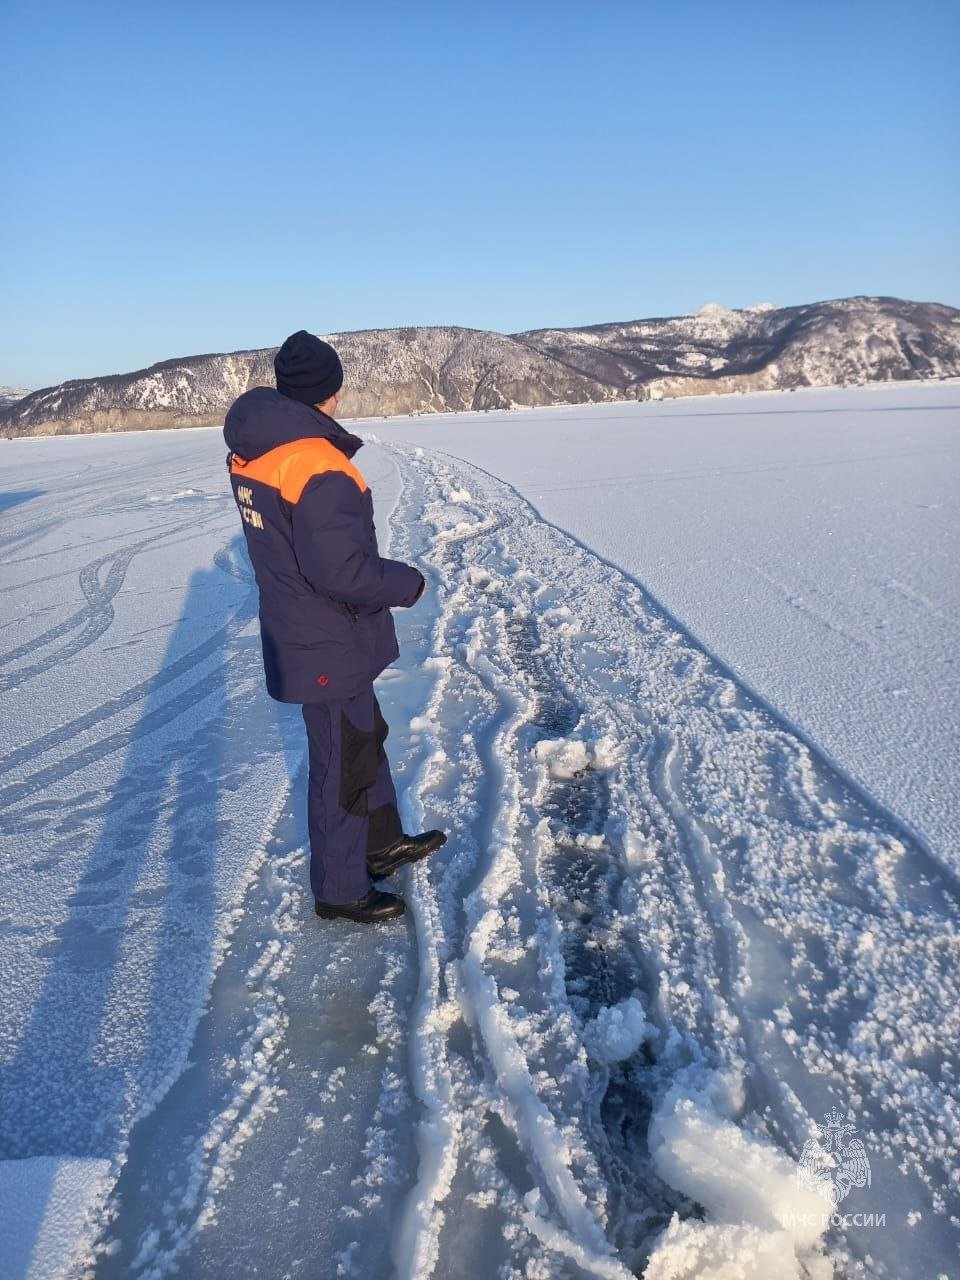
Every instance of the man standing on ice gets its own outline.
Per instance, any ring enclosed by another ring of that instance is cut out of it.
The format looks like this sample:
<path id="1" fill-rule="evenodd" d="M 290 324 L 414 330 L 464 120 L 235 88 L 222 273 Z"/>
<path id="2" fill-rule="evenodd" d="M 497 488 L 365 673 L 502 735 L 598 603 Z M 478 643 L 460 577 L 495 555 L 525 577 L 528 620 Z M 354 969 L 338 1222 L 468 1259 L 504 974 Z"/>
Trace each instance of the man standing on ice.
<path id="1" fill-rule="evenodd" d="M 224 429 L 231 480 L 259 589 L 262 650 L 268 693 L 278 701 L 301 704 L 309 746 L 308 820 L 311 851 L 310 877 L 319 916 L 375 923 L 404 913 L 402 897 L 375 889 L 372 882 L 436 851 L 447 839 L 440 830 L 409 836 L 403 833 L 384 743 L 388 730 L 373 689 L 373 681 L 399 654 L 391 607 L 412 607 L 424 592 L 425 580 L 417 568 L 378 555 L 371 490 L 351 460 L 363 442 L 333 419 L 344 377 L 341 362 L 333 347 L 303 330 L 288 337 L 275 356 L 276 389 L 258 386 L 240 395 L 227 413 Z"/>

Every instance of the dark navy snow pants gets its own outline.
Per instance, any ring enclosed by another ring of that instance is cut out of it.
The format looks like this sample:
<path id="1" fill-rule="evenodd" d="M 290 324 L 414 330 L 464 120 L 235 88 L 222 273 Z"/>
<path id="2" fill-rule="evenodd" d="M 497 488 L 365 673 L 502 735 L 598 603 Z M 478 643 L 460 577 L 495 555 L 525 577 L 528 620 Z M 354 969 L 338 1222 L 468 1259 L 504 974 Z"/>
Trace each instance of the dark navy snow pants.
<path id="1" fill-rule="evenodd" d="M 389 764 L 383 745 L 389 731 L 371 685 L 353 697 L 302 706 L 309 747 L 308 822 L 311 852 L 311 886 L 316 899 L 340 905 L 364 896 L 372 884 L 366 868 L 366 854 L 387 848 L 403 836 Z"/>

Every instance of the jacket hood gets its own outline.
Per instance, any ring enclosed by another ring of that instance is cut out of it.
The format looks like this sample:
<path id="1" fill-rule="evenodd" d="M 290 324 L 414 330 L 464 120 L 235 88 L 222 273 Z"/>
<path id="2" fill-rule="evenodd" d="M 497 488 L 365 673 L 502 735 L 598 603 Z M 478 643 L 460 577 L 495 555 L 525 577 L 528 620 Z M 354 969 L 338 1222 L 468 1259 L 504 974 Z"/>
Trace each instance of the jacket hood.
<path id="1" fill-rule="evenodd" d="M 228 448 L 246 461 L 250 461 L 280 446 L 304 438 L 326 438 L 350 459 L 363 444 L 362 439 L 350 433 L 327 414 L 286 396 L 274 388 L 256 387 L 244 393 L 233 403 L 226 415 L 223 433 Z"/>

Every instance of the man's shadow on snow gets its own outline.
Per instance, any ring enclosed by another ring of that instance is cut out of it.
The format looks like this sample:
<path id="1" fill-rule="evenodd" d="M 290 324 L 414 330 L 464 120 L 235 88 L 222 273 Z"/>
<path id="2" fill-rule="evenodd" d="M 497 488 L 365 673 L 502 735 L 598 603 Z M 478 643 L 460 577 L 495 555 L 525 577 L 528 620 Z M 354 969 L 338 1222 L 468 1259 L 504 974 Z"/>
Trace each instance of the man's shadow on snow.
<path id="1" fill-rule="evenodd" d="M 183 610 L 129 736 L 119 777 L 110 794 L 87 793 L 87 818 L 103 822 L 81 877 L 68 898 L 66 918 L 40 953 L 50 956 L 50 966 L 12 1060 L 0 1066 L 0 1158 L 52 1155 L 112 1157 L 136 1113 L 156 1103 L 181 1071 L 211 977 L 212 947 L 218 915 L 216 854 L 225 826 L 218 803 L 224 790 L 239 790 L 268 744 L 251 741 L 240 720 L 244 699 L 229 696 L 229 687 L 242 684 L 271 707 L 262 690 L 259 637 L 249 624 L 257 613 L 257 593 L 240 537 L 229 550 L 218 553 L 215 567 L 193 573 Z M 68 842 L 85 818 L 56 809 L 58 843 Z M 162 676 L 173 662 L 182 668 L 175 681 Z"/>
<path id="2" fill-rule="evenodd" d="M 35 489 L 21 490 L 0 492 L 0 514 L 43 495 L 44 491 Z"/>

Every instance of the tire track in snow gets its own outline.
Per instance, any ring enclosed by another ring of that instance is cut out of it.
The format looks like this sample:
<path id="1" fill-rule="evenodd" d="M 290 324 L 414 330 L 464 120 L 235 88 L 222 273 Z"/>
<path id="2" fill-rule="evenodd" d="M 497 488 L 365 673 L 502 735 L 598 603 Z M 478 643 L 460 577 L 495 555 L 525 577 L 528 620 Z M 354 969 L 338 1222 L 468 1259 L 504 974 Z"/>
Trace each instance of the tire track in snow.
<path id="1" fill-rule="evenodd" d="M 446 1090 L 419 1089 L 435 1136 L 445 1125 L 441 1159 L 425 1159 L 406 1221 L 406 1275 L 444 1259 L 443 1275 L 461 1274 L 450 1258 L 494 1208 L 512 1237 L 511 1259 L 539 1256 L 559 1275 L 578 1249 L 585 1269 L 645 1265 L 674 1209 L 693 1223 L 704 1213 L 661 1179 L 639 1122 L 657 1108 L 672 1077 L 692 1064 L 732 1072 L 744 1085 L 739 1124 L 795 1157 L 826 1108 L 856 1109 L 868 1148 L 907 1172 L 878 1173 L 878 1185 L 891 1189 L 899 1176 L 935 1221 L 929 1247 L 949 1252 L 949 1215 L 960 1203 L 953 1170 L 960 1148 L 956 1079 L 937 1065 L 958 1041 L 960 915 L 953 881 L 899 825 L 717 666 L 637 585 L 543 520 L 510 487 L 462 461 L 397 448 L 405 483 L 397 532 L 425 526 L 435 531 L 425 558 L 438 575 L 442 612 L 433 634 L 433 663 L 442 672 L 422 722 L 433 753 L 416 786 L 425 824 L 457 821 L 455 840 L 476 851 L 470 873 L 463 870 L 464 849 L 415 872 L 418 891 L 430 904 L 430 927 L 420 935 L 424 979 L 416 1010 L 421 1056 L 414 1073 L 443 1072 Z M 627 993 L 639 996 L 650 1031 L 619 1058 L 600 1035 Z M 878 1274 L 897 1274 L 899 1244 L 848 1230 L 830 1241 L 849 1260 L 884 1253 Z M 500 792 L 486 819 L 469 794 L 493 776 Z M 465 911 L 443 887 L 449 874 L 467 895 Z M 767 991 L 765 963 L 783 971 Z M 887 1039 L 895 1015 L 899 1045 Z"/>
<path id="2" fill-rule="evenodd" d="M 410 1100 L 405 1081 L 405 1019 L 412 969 L 412 941 L 402 924 L 384 929 L 317 923 L 309 894 L 304 814 L 293 799 L 306 793 L 305 757 L 268 818 L 248 887 L 189 1055 L 190 1065 L 159 1106 L 134 1132 L 96 1253 L 95 1280 L 160 1280 L 171 1275 L 387 1275 L 390 1234 L 366 1229 L 374 1216 L 389 1222 L 394 1199 L 409 1180 L 403 1140 L 410 1130 Z M 304 750 L 295 732 L 292 747 Z"/>
<path id="3" fill-rule="evenodd" d="M 0 665 L 6 665 L 49 645 L 73 632 L 77 632 L 65 646 L 28 666 L 0 675 L 0 691 L 13 687 L 34 676 L 39 675 L 92 645 L 109 628 L 114 616 L 112 601 L 122 586 L 130 562 L 142 548 L 159 539 L 151 538 L 91 562 L 80 570 L 79 584 L 87 605 L 80 611 L 57 626 L 0 656 Z M 105 568 L 107 573 L 102 583 L 99 576 Z"/>
<path id="4" fill-rule="evenodd" d="M 198 1033 L 204 1043 L 192 1047 L 191 1056 L 207 1065 L 199 1083 L 184 1073 L 155 1112 L 146 1105 L 141 1129 L 135 1129 L 123 1158 L 124 1167 L 103 1216 L 101 1236 L 94 1246 L 87 1280 L 159 1280 L 175 1271 L 200 1232 L 216 1221 L 218 1203 L 250 1138 L 274 1106 L 281 1091 L 278 1063 L 288 1022 L 281 982 L 290 966 L 294 947 L 293 936 L 302 927 L 296 917 L 305 862 L 303 848 L 296 846 L 282 854 L 268 853 L 290 801 L 290 782 L 269 813 L 249 874 L 244 904 L 232 912 L 232 930 L 221 942 L 222 970 L 217 974 Z M 169 1187 L 162 1202 L 142 1192 L 144 1182 Z M 247 1005 L 235 994 L 239 989 L 251 993 Z M 219 988 L 233 989 L 231 996 L 220 996 Z M 265 906 L 268 911 L 266 929 L 261 919 Z"/>
<path id="5" fill-rule="evenodd" d="M 120 695 L 0 758 L 0 777 L 9 773 L 17 774 L 17 781 L 0 788 L 0 808 L 16 804 L 93 763 L 129 745 L 133 730 L 122 729 L 98 738 L 75 751 L 63 755 L 64 749 L 102 724 L 186 676 L 212 657 L 221 655 L 258 613 L 257 595 L 251 576 L 243 577 L 250 589 L 227 622 L 198 644 L 148 678 L 128 688 Z M 201 700 L 218 687 L 219 677 L 214 671 L 194 682 L 136 724 L 137 736 L 156 730 Z M 243 569 L 236 569 L 226 547 L 217 552 L 214 558 L 219 568 L 239 578 Z M 58 759 L 25 773 L 22 766 L 52 752 L 58 752 Z"/>
<path id="6" fill-rule="evenodd" d="M 86 603 L 84 607 L 67 619 L 28 641 L 0 655 L 0 668 L 29 655 L 33 655 L 65 637 L 71 637 L 66 644 L 28 665 L 9 672 L 0 672 L 0 692 L 16 687 L 72 658 L 95 643 L 111 625 L 114 619 L 113 600 L 122 589 L 130 563 L 146 549 L 164 545 L 168 547 L 197 536 L 192 530 L 189 538 L 184 540 L 182 528 L 173 529 L 165 528 L 86 564 L 79 571 L 79 586 Z"/>
<path id="7" fill-rule="evenodd" d="M 460 588 L 440 616 L 433 637 L 434 662 L 441 672 L 424 717 L 433 750 L 415 790 L 430 797 L 439 821 L 469 816 L 469 827 L 455 835 L 460 848 L 437 883 L 427 867 L 416 871 L 418 924 L 428 919 L 430 928 L 421 931 L 422 981 L 415 1017 L 414 1073 L 427 1114 L 420 1133 L 421 1179 L 410 1201 L 401 1236 L 400 1275 L 427 1276 L 440 1258 L 446 1274 L 452 1257 L 443 1229 L 463 1231 L 463 1213 L 448 1222 L 443 1206 L 450 1195 L 458 1165 L 471 1156 L 481 1162 L 471 1170 L 469 1198 L 484 1203 L 491 1194 L 510 1210 L 511 1257 L 525 1253 L 574 1259 L 591 1274 L 624 1276 L 628 1273 L 609 1254 L 598 1219 L 572 1172 L 564 1134 L 540 1099 L 509 1021 L 500 1017 L 500 1003 L 489 999 L 493 978 L 484 967 L 488 928 L 502 903 L 496 892 L 505 868 L 514 863 L 510 834 L 517 821 L 518 775 L 497 763 L 515 754 L 512 738 L 539 717 L 543 722 L 575 721 L 576 712 L 563 709 L 559 701 L 543 705 L 529 689 L 519 695 L 482 656 L 485 638 L 473 621 L 469 592 Z M 560 1222 L 550 1222 L 534 1211 L 502 1177 L 491 1188 L 489 1131 L 475 1121 L 486 1109 L 492 1112 L 541 1171 L 541 1180 L 560 1210 Z M 470 534 L 454 526 L 450 536 L 437 539 L 436 555 L 447 570 L 462 563 Z M 441 729 L 444 704 L 457 703 L 458 750 L 452 753 Z M 445 766 L 455 754 L 457 769 L 449 799 L 437 805 L 435 797 L 448 783 Z M 455 1032 L 466 1022 L 483 1061 L 478 1065 Z M 464 805 L 464 794 L 482 778 L 486 804 Z M 405 474 L 404 502 L 409 509 L 418 486 L 415 474 Z M 509 1088 L 484 1101 L 489 1079 L 509 1080 Z M 479 527 L 491 534 L 502 522 L 487 519 Z M 452 922 L 459 922 L 466 945 L 449 930 Z M 474 1124 L 450 1124 L 451 1114 L 472 1119 Z M 450 650 L 467 658 L 464 666 L 449 659 Z M 417 524 L 399 517 L 398 532 Z M 434 1086 L 439 1074 L 445 1082 L 442 1094 Z M 523 905 L 529 922 L 532 913 L 529 901 Z M 456 882 L 451 895 L 448 877 Z"/>

